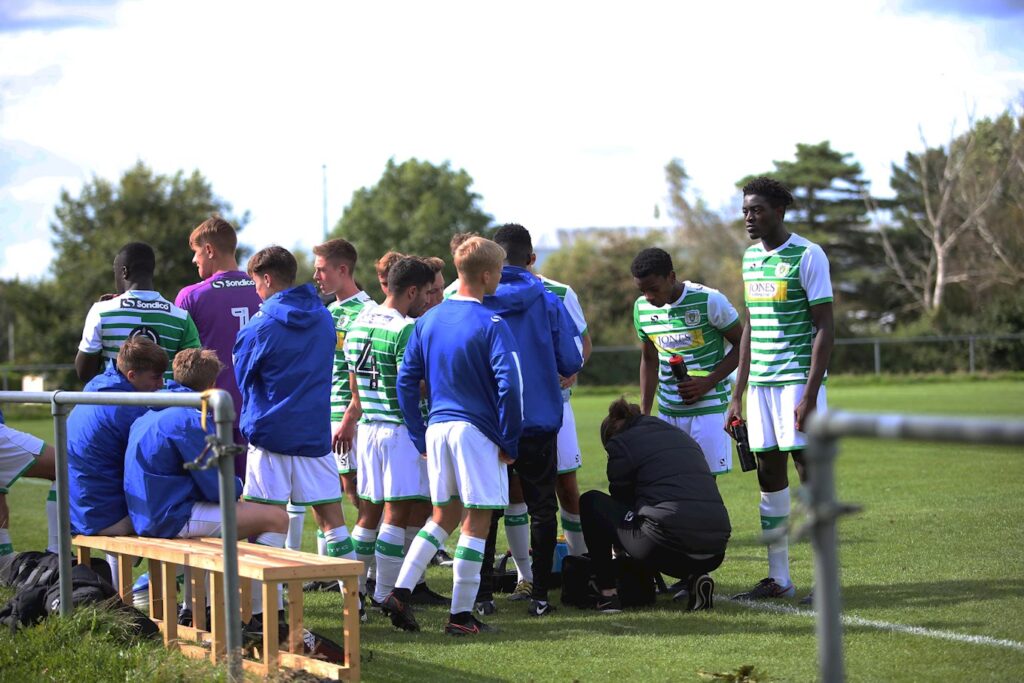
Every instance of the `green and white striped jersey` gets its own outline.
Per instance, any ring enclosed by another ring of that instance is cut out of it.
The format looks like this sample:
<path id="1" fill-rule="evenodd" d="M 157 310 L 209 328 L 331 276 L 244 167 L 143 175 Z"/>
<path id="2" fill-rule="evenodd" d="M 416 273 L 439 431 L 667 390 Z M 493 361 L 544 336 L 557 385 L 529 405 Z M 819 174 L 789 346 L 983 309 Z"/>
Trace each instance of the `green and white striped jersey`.
<path id="1" fill-rule="evenodd" d="M 93 304 L 86 317 L 82 338 L 78 347 L 81 352 L 89 354 L 101 353 L 104 359 L 104 367 L 114 364 L 119 350 L 126 339 L 140 334 L 149 337 L 166 351 L 171 363 L 179 350 L 201 347 L 198 331 L 189 313 L 164 298 L 156 291 L 144 290 L 130 290 L 114 298 Z M 171 379 L 173 375 L 170 364 L 164 378 Z"/>
<path id="2" fill-rule="evenodd" d="M 344 345 L 347 331 L 364 307 L 373 307 L 377 305 L 366 292 L 361 291 L 342 301 L 335 300 L 327 306 L 334 319 L 337 339 L 333 365 L 333 373 L 331 399 L 331 422 L 340 422 L 351 399 L 351 390 L 349 386 L 349 366 L 344 353 Z"/>
<path id="3" fill-rule="evenodd" d="M 575 292 L 569 285 L 559 282 L 538 274 L 538 275 L 546 290 L 559 297 L 577 328 L 578 332 L 577 345 L 582 356 L 582 336 L 587 333 L 588 326 L 581 306 L 578 297 Z M 571 389 L 562 389 L 563 401 L 569 401 L 571 394 Z"/>
<path id="4" fill-rule="evenodd" d="M 381 421 L 400 423 L 404 422 L 397 398 L 397 376 L 415 321 L 394 309 L 381 305 L 363 310 L 349 328 L 345 340 L 345 355 L 351 371 L 355 373 L 359 398 L 363 413 L 361 422 Z"/>
<path id="5" fill-rule="evenodd" d="M 743 273 L 745 296 L 751 327 L 750 339 L 751 347 L 749 383 L 753 385 L 781 385 L 806 383 L 809 373 L 813 340 L 816 333 L 810 314 L 810 306 L 833 301 L 827 256 L 819 246 L 793 233 L 786 242 L 775 250 L 768 251 L 759 243 L 747 248 L 743 260 Z"/>
<path id="6" fill-rule="evenodd" d="M 668 361 L 673 354 L 683 356 L 688 373 L 694 376 L 706 376 L 725 356 L 725 340 L 722 333 L 738 324 L 739 318 L 735 309 L 722 292 L 685 280 L 682 295 L 675 302 L 662 307 L 651 306 L 642 295 L 634 304 L 634 325 L 640 340 L 651 342 L 658 351 L 659 365 L 659 378 L 657 396 L 659 412 L 663 415 L 685 417 L 726 412 L 732 383 L 727 379 L 720 381 L 695 404 L 687 405 L 679 395 Z"/>

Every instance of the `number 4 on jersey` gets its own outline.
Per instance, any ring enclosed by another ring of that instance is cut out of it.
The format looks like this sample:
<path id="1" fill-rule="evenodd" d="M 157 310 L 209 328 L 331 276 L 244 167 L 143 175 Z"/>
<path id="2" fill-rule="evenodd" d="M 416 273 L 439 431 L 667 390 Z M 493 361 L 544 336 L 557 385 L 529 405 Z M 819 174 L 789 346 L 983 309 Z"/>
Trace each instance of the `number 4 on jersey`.
<path id="1" fill-rule="evenodd" d="M 355 370 L 357 375 L 369 376 L 369 389 L 374 390 L 378 389 L 380 373 L 377 368 L 377 364 L 375 356 L 372 352 L 372 342 L 368 339 L 357 360 Z"/>

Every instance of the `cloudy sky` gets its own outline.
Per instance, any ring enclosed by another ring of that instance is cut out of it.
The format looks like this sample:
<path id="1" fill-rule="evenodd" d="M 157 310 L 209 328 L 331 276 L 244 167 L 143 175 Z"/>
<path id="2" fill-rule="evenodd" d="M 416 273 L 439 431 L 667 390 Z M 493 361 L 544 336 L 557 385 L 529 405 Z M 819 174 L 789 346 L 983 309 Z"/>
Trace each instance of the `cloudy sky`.
<path id="1" fill-rule="evenodd" d="M 93 176 L 115 179 L 139 158 L 159 172 L 200 169 L 218 194 L 252 216 L 242 240 L 257 247 L 272 243 L 311 246 L 322 237 L 322 164 L 327 166 L 329 223 L 337 221 L 354 190 L 376 182 L 388 158 L 416 157 L 467 169 L 495 220 L 521 222 L 549 241 L 563 227 L 655 225 L 654 206 L 665 202 L 664 164 L 672 157 L 682 158 L 700 195 L 724 211 L 737 208 L 735 181 L 749 173 L 770 170 L 772 160 L 791 158 L 797 142 L 831 141 L 835 149 L 854 153 L 878 195 L 888 192 L 889 166 L 911 149 L 946 141 L 970 116 L 996 115 L 1024 93 L 1024 0 L 885 0 L 762 2 L 332 2 L 275 2 L 163 0 L 3 0 L 0 4 L 0 277 L 45 277 L 52 254 L 49 226 L 61 187 L 75 193 Z"/>

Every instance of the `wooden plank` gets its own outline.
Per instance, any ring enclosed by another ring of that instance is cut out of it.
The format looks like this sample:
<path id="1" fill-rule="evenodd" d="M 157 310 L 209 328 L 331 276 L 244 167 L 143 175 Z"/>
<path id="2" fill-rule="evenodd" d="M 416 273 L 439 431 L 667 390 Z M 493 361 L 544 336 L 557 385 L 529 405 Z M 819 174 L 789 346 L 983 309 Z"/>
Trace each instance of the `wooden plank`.
<path id="1" fill-rule="evenodd" d="M 252 580 L 246 577 L 240 577 L 239 583 L 240 591 L 240 602 L 242 618 L 242 623 L 248 623 L 252 616 Z"/>
<path id="2" fill-rule="evenodd" d="M 206 659 L 210 658 L 210 651 L 199 645 L 180 643 L 178 648 L 181 653 L 193 659 Z"/>
<path id="3" fill-rule="evenodd" d="M 163 618 L 163 593 L 160 581 L 162 562 L 151 558 L 148 562 L 150 610 L 150 619 Z"/>
<path id="4" fill-rule="evenodd" d="M 160 582 L 163 596 L 162 607 L 163 633 L 165 646 L 172 648 L 176 646 L 177 634 L 176 564 L 164 562 L 162 566 L 162 571 L 158 577 L 150 575 L 150 585 L 156 580 Z"/>
<path id="5" fill-rule="evenodd" d="M 226 635 L 224 598 L 225 594 L 223 574 L 216 572 L 210 572 L 210 579 L 211 633 L 212 633 L 211 660 L 216 663 L 224 659 L 226 651 Z"/>
<path id="6" fill-rule="evenodd" d="M 207 573 L 204 571 L 196 570 L 191 572 L 192 599 L 191 606 L 193 617 L 193 625 L 196 629 L 203 630 L 207 629 L 206 618 L 206 583 Z"/>
<path id="7" fill-rule="evenodd" d="M 303 603 L 302 582 L 296 581 L 288 583 L 288 595 L 289 603 L 288 607 L 289 641 L 289 651 L 294 654 L 303 654 Z"/>
<path id="8" fill-rule="evenodd" d="M 360 631 L 358 585 L 357 581 L 345 581 L 343 591 L 344 597 L 343 612 L 345 664 L 349 671 L 352 680 L 358 680 L 360 676 Z"/>
<path id="9" fill-rule="evenodd" d="M 123 602 L 128 605 L 132 605 L 133 601 L 133 594 L 132 590 L 133 582 L 133 571 L 134 557 L 129 555 L 118 553 L 118 576 L 117 578 L 120 596 Z"/>
<path id="10" fill-rule="evenodd" d="M 88 566 L 90 563 L 90 548 L 87 546 L 79 546 L 77 549 L 77 553 L 78 563 Z"/>
<path id="11" fill-rule="evenodd" d="M 351 672 L 346 668 L 333 663 L 287 652 L 280 652 L 279 657 L 279 662 L 282 667 L 293 669 L 302 669 L 318 677 L 333 680 L 340 680 L 344 679 L 359 680 L 351 677 Z"/>
<path id="12" fill-rule="evenodd" d="M 278 668 L 278 613 L 277 609 L 278 585 L 272 582 L 264 582 L 262 586 L 263 610 L 263 645 L 262 660 L 265 666 L 264 673 L 269 674 Z"/>

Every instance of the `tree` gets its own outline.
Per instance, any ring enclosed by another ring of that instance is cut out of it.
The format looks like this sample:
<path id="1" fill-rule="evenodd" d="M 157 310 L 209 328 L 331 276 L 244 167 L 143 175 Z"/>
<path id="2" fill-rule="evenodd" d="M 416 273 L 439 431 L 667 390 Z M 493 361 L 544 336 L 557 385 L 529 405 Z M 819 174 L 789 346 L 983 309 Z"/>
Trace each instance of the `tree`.
<path id="1" fill-rule="evenodd" d="M 893 215 L 898 227 L 880 225 L 885 258 L 903 295 L 910 298 L 911 305 L 933 319 L 946 307 L 952 286 L 973 300 L 967 307 L 981 303 L 992 288 L 1019 285 L 1024 279 L 1024 239 L 1021 227 L 1024 209 L 1024 117 L 1010 109 L 995 119 L 983 119 L 943 147 L 926 147 L 922 153 L 907 152 L 903 167 L 893 164 L 891 186 L 896 193 Z"/>
<path id="2" fill-rule="evenodd" d="M 454 234 L 462 232 L 482 232 L 490 223 L 492 218 L 478 207 L 479 195 L 470 190 L 473 180 L 465 170 L 453 170 L 447 161 L 439 166 L 413 158 L 399 164 L 390 158 L 377 185 L 357 189 L 330 236 L 345 238 L 355 245 L 359 254 L 356 275 L 363 288 L 378 298 L 380 293 L 373 267 L 376 259 L 389 250 L 424 256 L 439 256 L 446 260 L 445 280 L 455 279 L 455 270 L 450 258 L 449 241 Z"/>
<path id="3" fill-rule="evenodd" d="M 112 261 L 120 247 L 129 242 L 140 241 L 150 244 L 156 253 L 155 285 L 165 297 L 173 299 L 180 288 L 197 280 L 187 236 L 195 226 L 213 214 L 229 216 L 232 206 L 214 195 L 211 186 L 197 170 L 186 176 L 181 170 L 170 176 L 155 173 L 141 161 L 124 173 L 116 184 L 96 176 L 88 182 L 77 197 L 62 191 L 51 227 L 56 255 L 53 265 L 54 283 L 63 313 L 46 328 L 33 330 L 34 338 L 41 356 L 48 362 L 70 362 L 74 357 L 84 318 L 89 307 L 100 295 L 113 289 Z M 247 221 L 247 214 L 238 219 L 228 219 L 240 230 Z"/>

